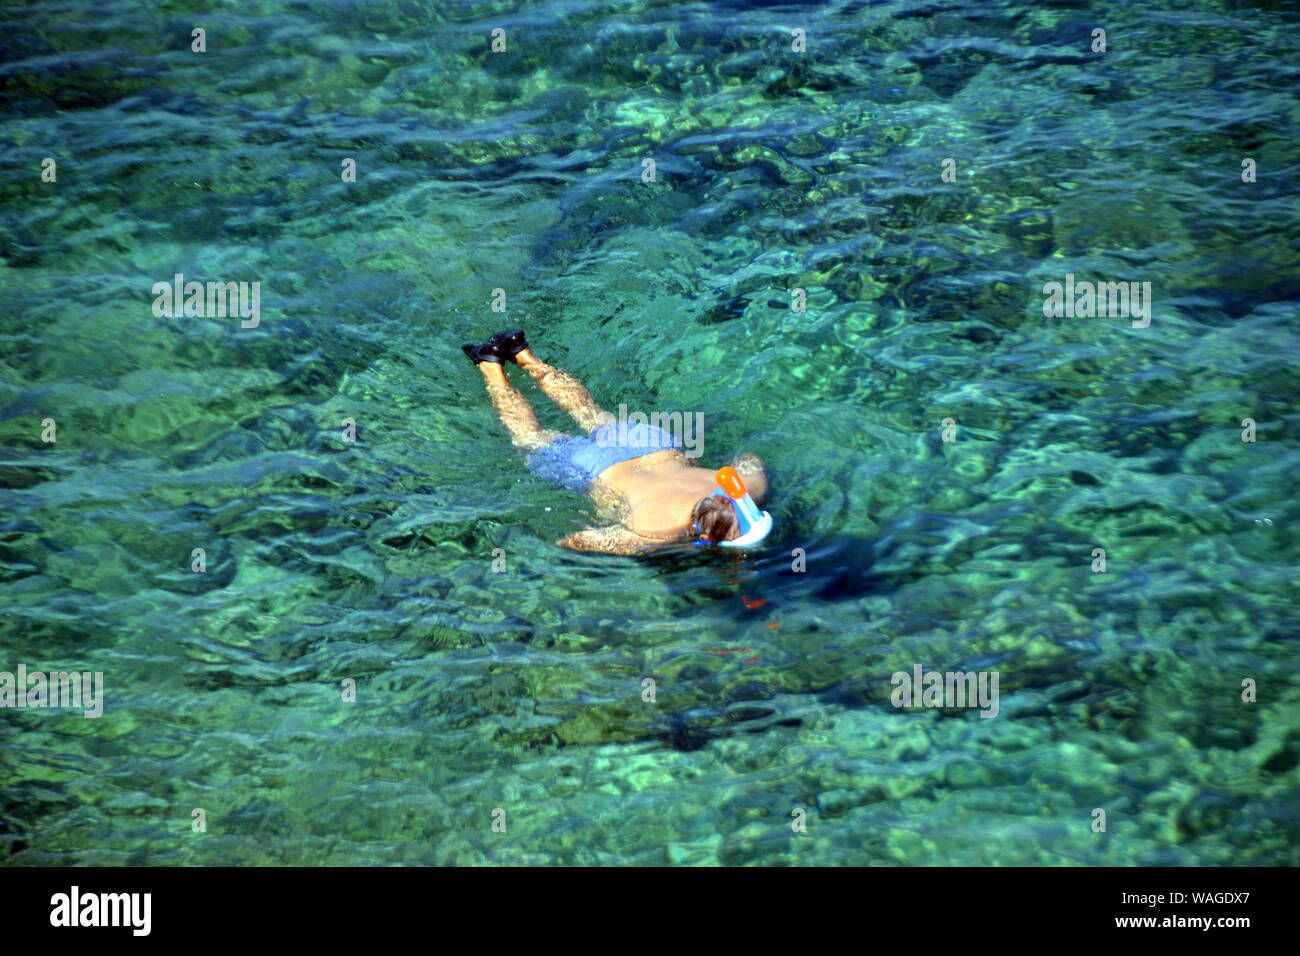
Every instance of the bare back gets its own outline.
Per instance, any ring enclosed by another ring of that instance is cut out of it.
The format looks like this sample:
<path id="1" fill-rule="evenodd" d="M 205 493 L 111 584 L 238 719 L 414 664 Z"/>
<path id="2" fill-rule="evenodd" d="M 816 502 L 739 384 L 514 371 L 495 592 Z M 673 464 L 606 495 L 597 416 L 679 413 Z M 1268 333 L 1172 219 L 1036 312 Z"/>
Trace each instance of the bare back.
<path id="1" fill-rule="evenodd" d="M 694 536 L 691 518 L 696 503 L 717 488 L 714 470 L 696 466 L 679 450 L 663 450 L 615 464 L 602 472 L 592 486 L 590 494 L 604 515 L 616 519 L 624 528 L 642 537 L 667 541 L 688 539 Z M 737 457 L 732 464 L 742 476 L 753 498 L 760 503 L 766 498 L 768 484 L 762 461 L 756 455 L 746 454 Z"/>

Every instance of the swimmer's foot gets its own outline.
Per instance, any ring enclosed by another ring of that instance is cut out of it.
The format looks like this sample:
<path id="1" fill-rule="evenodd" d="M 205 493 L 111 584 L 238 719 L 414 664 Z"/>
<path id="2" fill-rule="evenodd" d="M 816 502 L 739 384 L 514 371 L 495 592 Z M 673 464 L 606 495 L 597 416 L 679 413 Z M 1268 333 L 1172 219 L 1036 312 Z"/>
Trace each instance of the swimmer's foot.
<path id="1" fill-rule="evenodd" d="M 500 332 L 491 337 L 489 344 L 495 347 L 500 356 L 517 361 L 518 354 L 529 349 L 525 337 L 524 330 L 520 329 Z"/>
<path id="2" fill-rule="evenodd" d="M 502 355 L 497 349 L 493 341 L 487 343 L 479 344 L 469 343 L 462 345 L 462 349 L 474 364 L 478 365 L 485 362 L 501 364 L 503 360 Z"/>

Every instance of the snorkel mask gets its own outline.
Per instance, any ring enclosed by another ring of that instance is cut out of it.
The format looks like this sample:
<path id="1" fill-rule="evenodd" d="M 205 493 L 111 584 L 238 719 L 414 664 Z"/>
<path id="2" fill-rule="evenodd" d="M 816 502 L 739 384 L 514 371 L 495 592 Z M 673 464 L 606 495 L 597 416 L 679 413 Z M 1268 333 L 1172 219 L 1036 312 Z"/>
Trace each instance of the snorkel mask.
<path id="1" fill-rule="evenodd" d="M 772 530 L 773 520 L 768 513 L 760 510 L 751 497 L 738 473 L 729 465 L 718 470 L 715 477 L 720 487 L 711 494 L 729 497 L 737 517 L 739 536 L 735 539 L 716 542 L 718 546 L 728 548 L 743 548 L 759 544 Z M 714 543 L 698 537 L 700 533 L 697 521 L 693 527 L 698 538 L 693 542 L 696 547 Z"/>

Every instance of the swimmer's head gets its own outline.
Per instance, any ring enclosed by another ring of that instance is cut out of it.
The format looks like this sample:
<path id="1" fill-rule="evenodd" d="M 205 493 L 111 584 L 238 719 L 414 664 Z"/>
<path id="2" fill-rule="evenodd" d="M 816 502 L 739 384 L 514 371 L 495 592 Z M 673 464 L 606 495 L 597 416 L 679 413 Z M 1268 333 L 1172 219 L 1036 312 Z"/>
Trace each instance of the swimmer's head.
<path id="1" fill-rule="evenodd" d="M 692 516 L 697 537 L 713 544 L 739 537 L 739 524 L 731 502 L 726 497 L 716 494 L 711 494 L 701 499 L 696 503 Z"/>

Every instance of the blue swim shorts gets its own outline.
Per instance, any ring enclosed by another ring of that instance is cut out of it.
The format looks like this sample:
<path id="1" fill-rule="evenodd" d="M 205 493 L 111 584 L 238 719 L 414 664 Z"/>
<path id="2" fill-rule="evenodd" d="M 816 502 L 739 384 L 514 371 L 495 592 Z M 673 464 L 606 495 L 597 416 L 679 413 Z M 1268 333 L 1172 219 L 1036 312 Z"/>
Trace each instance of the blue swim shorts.
<path id="1" fill-rule="evenodd" d="M 561 488 L 583 493 L 600 474 L 614 464 L 665 449 L 682 449 L 681 443 L 662 429 L 646 424 L 629 424 L 625 422 L 598 426 L 588 437 L 561 436 L 543 448 L 533 451 L 527 458 L 528 467 L 539 476 Z"/>

